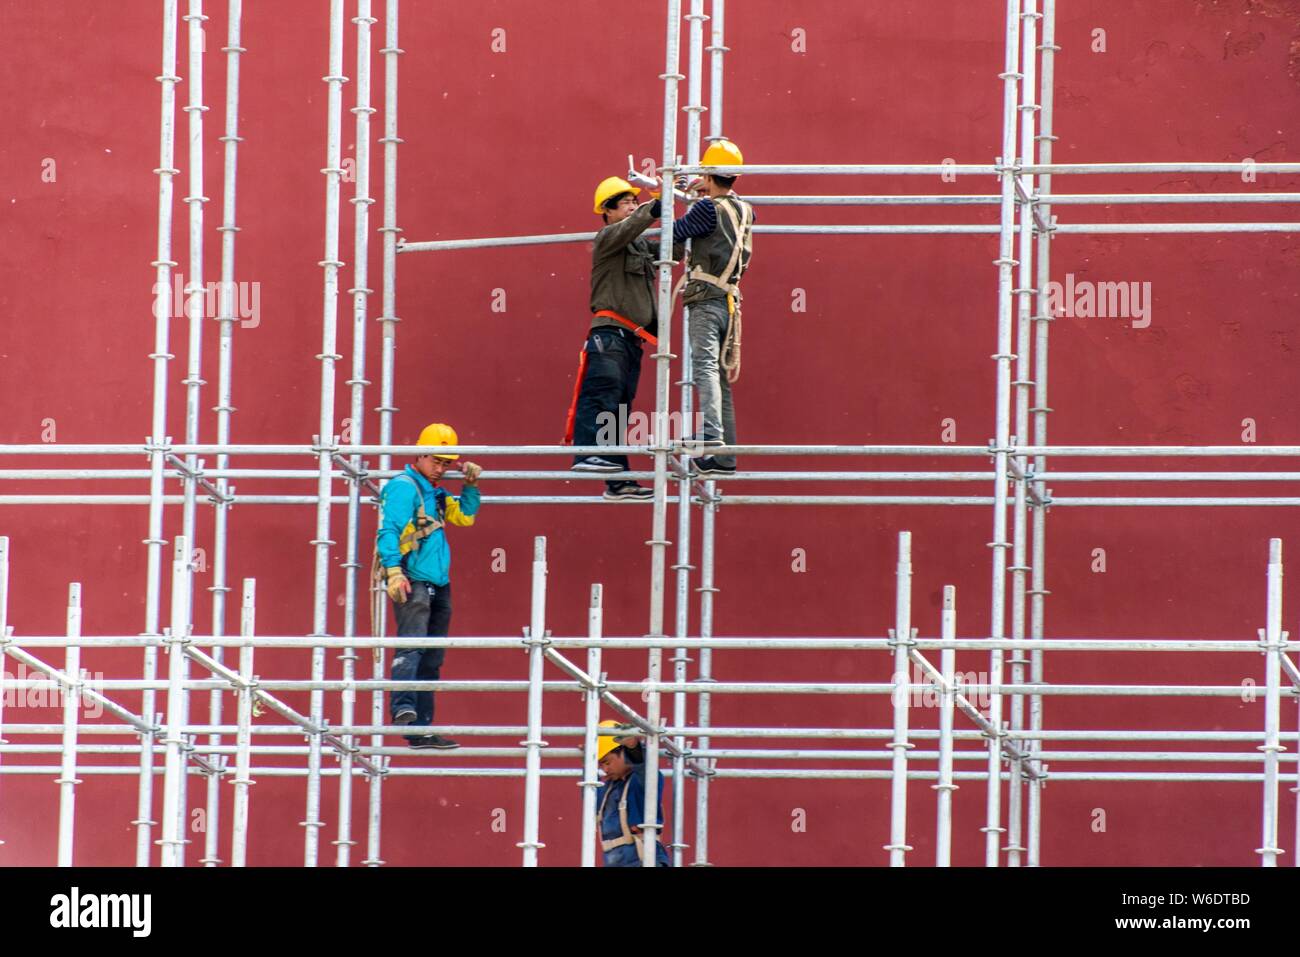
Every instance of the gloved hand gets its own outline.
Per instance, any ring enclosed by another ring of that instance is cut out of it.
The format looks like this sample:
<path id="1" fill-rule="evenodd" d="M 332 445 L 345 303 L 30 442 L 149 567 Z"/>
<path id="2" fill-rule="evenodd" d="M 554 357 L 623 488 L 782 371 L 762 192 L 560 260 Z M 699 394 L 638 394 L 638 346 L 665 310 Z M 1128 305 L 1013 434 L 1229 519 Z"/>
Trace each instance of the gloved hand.
<path id="1" fill-rule="evenodd" d="M 476 485 L 482 470 L 480 466 L 472 462 L 465 462 L 461 468 L 464 478 L 464 483 L 469 486 Z"/>
<path id="2" fill-rule="evenodd" d="M 411 586 L 400 565 L 386 569 L 386 591 L 391 600 L 399 604 L 405 603 L 411 590 Z"/>

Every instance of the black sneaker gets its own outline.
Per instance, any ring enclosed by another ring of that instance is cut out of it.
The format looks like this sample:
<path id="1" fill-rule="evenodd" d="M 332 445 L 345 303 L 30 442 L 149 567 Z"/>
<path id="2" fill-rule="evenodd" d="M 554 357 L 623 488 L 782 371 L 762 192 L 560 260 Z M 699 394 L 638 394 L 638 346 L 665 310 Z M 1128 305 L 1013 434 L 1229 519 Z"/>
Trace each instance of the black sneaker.
<path id="1" fill-rule="evenodd" d="M 409 746 L 413 749 L 454 749 L 460 746 L 458 742 L 452 739 L 438 735 L 407 738 Z"/>
<path id="2" fill-rule="evenodd" d="M 406 725 L 416 720 L 417 715 L 415 710 L 411 709 L 403 709 L 395 714 L 392 722 L 396 725 Z"/>
<path id="3" fill-rule="evenodd" d="M 654 499 L 654 489 L 644 487 L 633 481 L 617 483 L 609 483 L 603 495 L 604 500 L 615 501 L 649 501 Z"/>
<path id="4" fill-rule="evenodd" d="M 605 473 L 626 471 L 625 467 L 607 459 L 596 456 L 590 456 L 577 462 L 571 466 L 570 471 Z"/>
<path id="5" fill-rule="evenodd" d="M 692 475 L 699 477 L 721 477 L 734 476 L 736 472 L 735 466 L 721 466 L 713 456 L 704 456 L 699 458 L 690 459 L 690 468 Z"/>

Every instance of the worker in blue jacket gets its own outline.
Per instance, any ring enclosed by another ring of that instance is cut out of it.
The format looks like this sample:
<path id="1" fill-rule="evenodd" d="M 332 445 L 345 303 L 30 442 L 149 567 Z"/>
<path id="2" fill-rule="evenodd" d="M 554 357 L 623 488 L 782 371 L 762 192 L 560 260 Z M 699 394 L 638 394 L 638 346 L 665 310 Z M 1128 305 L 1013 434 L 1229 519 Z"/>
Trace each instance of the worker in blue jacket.
<path id="1" fill-rule="evenodd" d="M 597 740 L 597 761 L 606 780 L 597 791 L 597 825 L 605 867 L 641 867 L 642 827 L 644 820 L 645 768 L 642 751 L 634 737 L 611 734 L 599 736 Z M 666 850 L 656 839 L 656 867 L 672 866 Z M 657 823 L 663 821 L 662 801 L 664 785 L 663 773 L 658 773 Z M 621 728 L 617 721 L 607 720 L 600 723 L 602 728 Z"/>
<path id="2" fill-rule="evenodd" d="M 461 466 L 465 484 L 458 499 L 437 485 L 458 455 L 423 454 L 385 485 L 382 494 L 382 516 L 376 540 L 377 560 L 384 570 L 385 588 L 394 605 L 398 637 L 447 637 L 451 618 L 450 551 L 445 531 L 446 525 L 472 526 L 481 501 L 477 483 L 481 468 L 470 461 Z M 438 680 L 447 649 L 439 648 L 401 648 L 395 654 L 391 674 L 394 681 Z M 434 714 L 434 692 L 403 690 L 391 694 L 392 723 L 426 728 L 432 725 Z M 437 422 L 424 428 L 416 444 L 423 446 L 454 446 L 459 443 L 453 428 Z M 447 737 L 435 734 L 406 736 L 412 748 L 456 749 L 459 743 Z"/>

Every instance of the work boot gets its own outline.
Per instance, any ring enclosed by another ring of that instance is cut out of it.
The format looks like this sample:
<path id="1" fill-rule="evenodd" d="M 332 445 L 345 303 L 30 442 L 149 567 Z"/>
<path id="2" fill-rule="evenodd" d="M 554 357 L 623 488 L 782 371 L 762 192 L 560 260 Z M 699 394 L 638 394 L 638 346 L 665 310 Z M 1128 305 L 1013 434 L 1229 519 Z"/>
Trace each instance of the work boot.
<path id="1" fill-rule="evenodd" d="M 610 460 L 596 456 L 590 456 L 572 465 L 570 470 L 580 472 L 590 472 L 605 473 L 626 471 L 624 467 Z"/>
<path id="2" fill-rule="evenodd" d="M 406 738 L 411 749 L 453 749 L 459 747 L 459 743 L 452 739 L 438 735 L 425 736 Z"/>
<path id="3" fill-rule="evenodd" d="M 608 483 L 602 498 L 611 501 L 648 501 L 654 499 L 654 490 L 643 486 L 633 481 Z"/>

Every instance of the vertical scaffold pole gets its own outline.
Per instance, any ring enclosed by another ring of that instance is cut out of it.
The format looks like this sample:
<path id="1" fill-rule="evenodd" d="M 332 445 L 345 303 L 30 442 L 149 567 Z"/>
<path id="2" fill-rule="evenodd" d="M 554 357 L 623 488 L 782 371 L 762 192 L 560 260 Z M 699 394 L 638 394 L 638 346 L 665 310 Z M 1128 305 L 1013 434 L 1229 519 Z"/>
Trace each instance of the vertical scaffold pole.
<path id="1" fill-rule="evenodd" d="M 667 541 L 668 452 L 670 445 L 668 408 L 671 376 L 671 354 L 672 266 L 672 226 L 674 215 L 674 192 L 672 188 L 676 170 L 678 85 L 683 76 L 678 72 L 680 40 L 681 0 L 668 0 L 665 72 L 661 76 L 664 82 L 664 109 L 663 152 L 660 172 L 664 183 L 661 201 L 661 229 L 658 265 L 658 315 L 666 319 L 660 325 L 656 362 L 656 398 L 653 435 L 655 476 L 652 539 L 647 543 L 651 549 L 651 578 L 648 634 L 652 637 L 664 637 L 665 574 Z M 642 865 L 655 867 L 658 834 L 662 826 L 658 816 L 659 740 L 661 693 L 657 688 L 661 680 L 662 648 L 649 650 L 646 698 L 648 731 L 645 746 L 645 815 Z"/>
<path id="2" fill-rule="evenodd" d="M 1020 208 L 1018 288 L 1014 290 L 1017 303 L 1015 402 L 1015 435 L 1022 438 L 1029 434 L 1031 350 L 1031 318 L 1034 304 L 1033 271 L 1034 213 L 1032 175 L 1020 176 L 1022 200 Z M 1028 457 L 1020 455 L 1015 457 L 1017 475 L 1014 485 L 1012 588 L 1012 638 L 1024 639 L 1028 572 Z M 1024 162 L 1032 163 L 1035 155 L 1035 104 L 1037 18 L 1036 0 L 1023 0 L 1022 27 L 1022 81 L 1019 85 L 1020 102 L 1019 107 L 1020 155 Z M 1021 862 L 1023 809 L 1023 768 L 1017 760 L 1009 768 L 1007 866 L 1018 867 Z M 1010 700 L 1010 727 L 1018 733 L 1024 726 L 1024 697 L 1016 693 Z M 1022 650 L 1015 650 L 1010 659 L 1012 684 L 1024 683 L 1024 666 L 1031 663 Z"/>
<path id="3" fill-rule="evenodd" d="M 723 57 L 730 50 L 724 44 L 724 32 L 725 0 L 713 0 L 711 7 L 711 43 L 705 50 L 710 53 L 711 76 L 710 89 L 710 132 L 707 138 L 711 143 L 723 138 L 722 127 L 724 78 Z"/>
<path id="4" fill-rule="evenodd" d="M 398 410 L 393 404 L 396 324 L 399 320 L 395 313 L 396 236 L 401 230 L 396 224 L 397 147 L 402 141 L 397 134 L 398 58 L 403 52 L 398 45 L 399 0 L 387 0 L 385 14 L 385 45 L 379 52 L 384 56 L 385 78 L 384 135 L 379 141 L 384 146 L 384 197 L 383 224 L 378 231 L 383 235 L 381 310 L 382 335 L 381 366 L 381 398 L 379 407 L 379 444 L 388 445 L 392 439 L 392 414 Z M 380 856 L 383 775 L 388 759 L 377 755 L 372 760 L 379 773 L 369 774 L 367 858 L 361 863 L 377 868 L 384 863 Z M 368 582 L 375 611 L 373 629 L 376 637 L 384 634 L 387 608 L 383 590 L 377 583 Z M 382 691 L 374 691 L 371 702 L 372 725 L 384 724 L 384 696 Z M 373 656 L 373 678 L 381 681 L 385 676 L 385 655 L 383 649 L 375 649 Z M 378 461 L 381 471 L 391 468 L 391 456 L 383 454 Z M 371 737 L 371 746 L 378 749 L 383 743 L 382 734 Z"/>
<path id="5" fill-rule="evenodd" d="M 1270 539 L 1267 584 L 1267 610 L 1266 627 L 1262 632 L 1265 661 L 1265 740 L 1260 749 L 1264 754 L 1262 817 L 1262 845 L 1257 851 L 1261 856 L 1261 866 L 1276 867 L 1279 853 L 1279 768 L 1280 752 L 1284 750 L 1280 742 L 1280 709 L 1281 653 L 1286 636 L 1282 629 L 1282 586 L 1283 580 L 1282 539 Z"/>
<path id="6" fill-rule="evenodd" d="M 547 744 L 542 738 L 542 719 L 544 652 L 548 642 L 546 630 L 546 537 L 535 537 L 534 559 L 532 569 L 532 591 L 530 624 L 526 641 L 529 651 L 529 680 L 527 726 L 528 730 L 527 739 L 522 743 L 525 748 L 525 807 L 524 840 L 517 845 L 523 849 L 523 867 L 536 867 L 538 863 L 538 850 L 544 846 L 539 840 L 541 751 Z"/>
<path id="7" fill-rule="evenodd" d="M 181 534 L 175 541 L 172 575 L 172 596 L 171 625 L 166 640 L 169 657 L 168 666 L 167 722 L 165 744 L 165 764 L 161 850 L 162 866 L 167 867 L 183 866 L 183 856 L 185 805 L 181 779 L 186 773 L 185 758 L 185 734 L 188 723 L 184 690 L 186 647 L 190 639 L 188 628 L 189 541 Z"/>
<path id="8" fill-rule="evenodd" d="M 181 382 L 186 388 L 185 440 L 188 445 L 198 443 L 200 391 L 204 381 L 201 377 L 202 327 L 206 296 L 203 275 L 203 204 L 209 200 L 203 193 L 203 113 L 209 109 L 202 104 L 202 84 L 204 41 L 203 22 L 208 19 L 202 12 L 202 0 L 189 0 L 187 15 L 183 17 L 187 24 L 190 82 L 188 103 L 183 109 L 188 115 L 188 134 L 189 194 L 181 200 L 189 205 L 189 274 L 185 285 L 188 328 L 187 377 Z M 183 485 L 182 530 L 191 548 L 195 548 L 197 483 L 196 476 L 204 464 L 193 453 L 186 456 L 186 474 Z M 187 605 L 188 625 L 193 620 L 193 563 L 187 559 L 185 566 L 190 599 Z M 182 815 L 188 806 L 188 773 L 182 773 L 180 780 Z M 182 689 L 187 723 L 190 706 L 188 686 Z M 189 672 L 189 659 L 183 661 L 186 679 Z M 185 847 L 183 842 L 179 848 L 183 863 Z M 186 822 L 181 820 L 181 834 L 185 833 Z M 209 824 L 215 828 L 219 821 L 211 820 Z M 187 739 L 186 751 L 192 747 Z"/>
<path id="9" fill-rule="evenodd" d="M 61 773 L 58 783 L 60 788 L 58 842 L 57 857 L 59 867 L 73 867 L 74 828 L 75 824 L 75 790 L 77 783 L 77 749 L 79 710 L 82 696 L 83 678 L 81 668 L 80 646 L 76 643 L 81 637 L 82 615 L 80 583 L 70 583 L 66 621 L 66 632 L 69 642 L 65 652 L 65 673 L 67 681 L 61 688 L 63 696 L 63 721 Z"/>
<path id="10" fill-rule="evenodd" d="M 221 234 L 221 279 L 217 320 L 219 325 L 218 368 L 217 439 L 220 446 L 228 445 L 230 435 L 232 359 L 235 307 L 234 255 L 236 234 L 235 197 L 238 143 L 243 140 L 238 134 L 239 56 L 246 51 L 241 45 L 242 0 L 229 0 L 227 43 L 222 49 L 227 58 L 225 133 L 218 140 L 224 144 L 222 225 L 216 228 Z M 228 523 L 230 501 L 234 491 L 225 476 L 216 479 L 217 496 L 213 512 L 213 584 L 208 588 L 212 595 L 212 635 L 225 635 L 226 599 L 230 589 L 227 585 Z M 218 866 L 220 779 L 216 774 L 208 776 L 207 806 L 204 865 Z M 209 723 L 215 726 L 222 724 L 222 692 L 212 691 L 209 703 Z M 218 472 L 229 467 L 229 456 L 223 452 L 216 457 Z M 214 661 L 224 661 L 224 648 L 217 646 L 210 651 Z M 209 744 L 215 747 L 221 745 L 221 735 L 209 736 Z M 210 760 L 225 763 L 225 757 L 214 753 Z"/>
<path id="11" fill-rule="evenodd" d="M 691 12 L 684 17 L 690 24 L 688 104 L 682 108 L 687 115 L 687 164 L 697 164 L 700 156 L 702 91 L 704 0 L 691 0 Z M 673 567 L 676 574 L 676 635 L 684 639 L 689 635 L 690 587 L 691 504 L 691 480 L 688 473 L 678 484 L 678 527 L 677 560 Z M 677 746 L 672 760 L 673 774 L 673 840 L 671 847 L 673 867 L 681 867 L 684 848 L 686 788 L 685 763 L 686 739 L 679 735 L 675 741 Z M 683 438 L 691 429 L 693 402 L 693 373 L 689 334 L 689 307 L 683 306 L 679 411 Z M 685 648 L 676 648 L 673 660 L 675 681 L 680 684 L 686 683 L 689 658 Z M 674 724 L 680 728 L 687 723 L 687 693 L 674 693 Z M 683 453 L 682 466 L 687 469 L 687 456 Z"/>
<path id="12" fill-rule="evenodd" d="M 912 747 L 908 740 L 910 694 L 910 649 L 913 645 L 911 621 L 911 531 L 901 531 L 898 537 L 898 553 L 896 573 L 896 615 L 894 628 L 889 630 L 894 650 L 894 668 L 892 697 L 893 721 L 890 835 L 890 843 L 884 847 L 890 852 L 890 867 L 903 867 L 906 863 L 905 853 L 913 848 L 906 844 L 907 828 L 907 753 Z"/>
<path id="13" fill-rule="evenodd" d="M 600 688 L 587 688 L 584 693 L 585 715 L 583 750 L 583 775 L 580 785 L 582 792 L 582 824 L 581 867 L 594 867 L 596 860 L 596 841 L 600 825 L 595 819 L 596 805 L 596 792 L 599 786 L 596 755 L 600 699 Z M 601 640 L 603 629 L 603 588 L 601 584 L 592 584 L 588 620 L 588 637 L 594 642 Z M 597 684 L 603 684 L 601 647 L 593 645 L 587 649 L 587 673 Z"/>
<path id="14" fill-rule="evenodd" d="M 1048 393 L 1047 389 L 1049 313 L 1050 248 L 1051 228 L 1037 233 L 1035 333 L 1034 340 L 1034 443 L 1040 446 L 1047 444 Z M 1036 138 L 1038 162 L 1049 165 L 1052 160 L 1052 118 L 1054 95 L 1055 31 L 1055 0 L 1043 0 L 1039 132 Z M 1033 508 L 1033 544 L 1030 631 L 1031 639 L 1042 639 L 1044 634 L 1045 600 L 1050 593 L 1046 588 L 1045 553 L 1046 502 L 1050 500 L 1050 491 L 1041 480 L 1034 483 L 1036 503 Z M 1028 866 L 1034 867 L 1040 864 L 1043 774 L 1037 758 L 1042 743 L 1035 739 L 1024 743 L 1039 774 L 1028 786 Z M 1029 702 L 1031 731 L 1040 731 L 1043 726 L 1043 695 L 1031 695 Z M 1030 681 L 1039 685 L 1044 679 L 1044 656 L 1041 648 L 1031 651 Z M 1051 176 L 1044 174 L 1038 181 L 1038 195 L 1051 193 Z M 1039 202 L 1040 215 L 1049 227 L 1052 222 L 1050 204 Z M 1046 456 L 1035 456 L 1034 469 L 1038 475 L 1046 468 Z"/>
<path id="15" fill-rule="evenodd" d="M 321 369 L 320 430 L 316 438 L 319 461 L 316 534 L 311 544 L 316 548 L 313 609 L 313 637 L 326 637 L 328 626 L 328 586 L 330 550 L 335 543 L 330 540 L 331 504 L 331 474 L 336 443 L 334 431 L 335 363 L 343 357 L 336 353 L 339 287 L 339 217 L 341 162 L 342 90 L 344 23 L 343 0 L 330 0 L 329 73 L 324 79 L 328 87 L 328 121 L 326 183 L 326 222 L 325 257 L 320 263 L 324 271 L 324 297 Z M 320 820 L 321 762 L 321 734 L 313 733 L 309 738 L 305 833 L 305 866 L 314 867 L 318 862 L 319 833 L 325 822 Z M 311 721 L 319 729 L 324 721 L 323 692 L 314 688 L 310 693 Z M 317 646 L 312 649 L 312 681 L 319 682 L 325 678 L 325 648 Z"/>
<path id="16" fill-rule="evenodd" d="M 171 442 L 166 430 L 167 364 L 173 357 L 168 351 L 171 310 L 171 275 L 176 262 L 171 259 L 174 177 L 180 173 L 174 166 L 176 84 L 181 80 L 176 74 L 178 0 L 164 0 L 162 72 L 156 79 L 161 83 L 160 158 L 156 173 L 159 177 L 158 236 L 155 267 L 154 302 L 155 336 L 153 352 L 149 356 L 153 363 L 153 380 L 151 432 L 146 444 L 150 457 L 150 479 L 147 545 L 147 570 L 144 635 L 152 637 L 160 636 L 162 548 L 167 543 L 162 537 L 164 459 Z M 136 819 L 132 823 L 137 827 L 136 866 L 147 867 L 151 859 L 153 786 L 153 734 L 142 734 Z M 143 680 L 152 682 L 157 672 L 157 647 L 149 646 L 144 651 Z M 146 721 L 155 721 L 156 692 L 148 688 L 142 692 L 142 715 Z"/>
<path id="17" fill-rule="evenodd" d="M 241 646 L 239 667 L 240 679 L 237 715 L 238 724 L 237 739 L 236 775 L 234 779 L 235 794 L 233 808 L 231 866 L 246 867 L 248 819 L 249 815 L 249 787 L 255 783 L 250 777 L 251 759 L 251 739 L 254 675 L 254 647 L 251 643 Z M 255 579 L 245 578 L 243 582 L 240 633 L 242 638 L 251 639 L 255 636 Z"/>
<path id="18" fill-rule="evenodd" d="M 702 638 L 712 637 L 714 597 L 718 591 L 715 585 L 716 482 L 709 480 L 703 484 L 705 501 L 701 524 L 701 584 L 697 590 L 700 594 L 700 634 Z M 713 0 L 711 7 L 711 43 L 706 49 L 710 56 L 711 74 L 708 141 L 722 140 L 724 54 L 729 50 L 724 44 L 725 0 Z M 694 866 L 708 866 L 708 822 L 711 779 L 715 760 L 699 761 L 700 769 L 697 774 Z M 712 681 L 712 650 L 702 647 L 699 652 L 698 681 L 706 684 Z M 701 729 L 709 727 L 711 716 L 711 695 L 705 690 L 698 694 L 698 724 Z M 697 740 L 700 750 L 709 748 L 709 738 L 702 736 Z"/>
<path id="19" fill-rule="evenodd" d="M 940 694 L 939 781 L 933 786 L 937 793 L 936 867 L 951 867 L 951 827 L 952 792 L 958 789 L 953 779 L 953 724 L 956 692 L 955 683 L 955 649 L 948 647 L 941 650 L 941 671 L 945 684 Z M 955 586 L 945 585 L 943 593 L 941 636 L 946 641 L 956 639 Z"/>
<path id="20" fill-rule="evenodd" d="M 356 120 L 356 161 L 355 194 L 351 201 L 354 207 L 354 285 L 348 292 L 353 298 L 353 344 L 352 373 L 346 384 L 351 388 L 349 425 L 351 443 L 363 442 L 365 371 L 365 348 L 369 290 L 368 282 L 369 206 L 375 202 L 369 195 L 370 167 L 370 115 L 377 111 L 370 105 L 370 26 L 377 21 L 371 14 L 370 0 L 357 0 L 357 15 L 353 20 L 357 28 L 357 69 L 356 106 L 351 108 Z M 356 635 L 357 577 L 362 568 L 359 543 L 360 498 L 364 465 L 359 455 L 353 455 L 350 464 L 352 476 L 348 483 L 347 532 L 345 570 L 344 635 L 349 638 Z M 338 867 L 349 867 L 351 848 L 357 843 L 351 838 L 352 778 L 354 739 L 351 734 L 344 736 L 345 751 L 340 758 L 338 835 L 336 842 Z M 356 692 L 350 687 L 342 691 L 341 720 L 345 726 L 353 725 Z M 340 656 L 345 682 L 355 678 L 357 656 L 353 647 L 347 647 Z"/>
<path id="21" fill-rule="evenodd" d="M 9 543 L 8 536 L 0 536 L 0 679 L 6 675 L 5 663 L 6 659 L 4 647 L 10 637 L 10 630 L 8 624 Z M 0 690 L 0 745 L 6 743 L 4 736 L 4 693 Z M 4 841 L 0 838 L 0 846 L 4 845 Z M 0 762 L 4 754 L 0 752 Z M 4 775 L 0 775 L 1 782 Z"/>
<path id="22" fill-rule="evenodd" d="M 1005 638 L 1007 548 L 1007 497 L 1008 451 L 1010 443 L 1011 362 L 1015 357 L 1011 352 L 1014 232 L 1015 210 L 1015 164 L 1017 120 L 1020 0 L 1007 0 L 1005 67 L 1000 77 L 1004 83 L 1002 155 L 997 159 L 1002 166 L 999 259 L 997 352 L 996 435 L 993 448 L 995 472 L 992 560 L 991 639 Z M 1001 811 L 1000 762 L 1002 723 L 1002 697 L 997 691 L 991 692 L 989 718 L 993 729 L 988 742 L 988 784 L 985 831 L 985 864 L 991 867 L 998 867 Z M 1000 648 L 990 652 L 989 684 L 998 686 L 1002 684 L 1003 654 Z"/>

